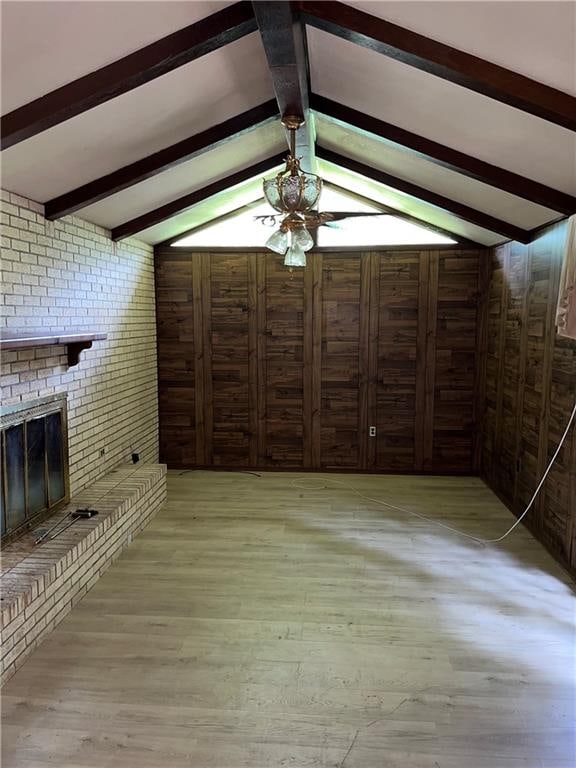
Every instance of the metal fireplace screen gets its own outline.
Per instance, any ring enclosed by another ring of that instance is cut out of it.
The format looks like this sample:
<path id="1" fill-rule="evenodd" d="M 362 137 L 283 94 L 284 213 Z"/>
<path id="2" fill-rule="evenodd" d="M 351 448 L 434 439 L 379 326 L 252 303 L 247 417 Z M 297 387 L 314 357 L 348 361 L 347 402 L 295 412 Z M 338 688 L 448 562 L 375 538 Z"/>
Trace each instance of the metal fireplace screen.
<path id="1" fill-rule="evenodd" d="M 1 438 L 0 442 L 2 486 L 0 496 L 1 539 L 3 543 L 16 538 L 69 499 L 66 396 L 59 395 L 5 408 L 0 416 Z"/>

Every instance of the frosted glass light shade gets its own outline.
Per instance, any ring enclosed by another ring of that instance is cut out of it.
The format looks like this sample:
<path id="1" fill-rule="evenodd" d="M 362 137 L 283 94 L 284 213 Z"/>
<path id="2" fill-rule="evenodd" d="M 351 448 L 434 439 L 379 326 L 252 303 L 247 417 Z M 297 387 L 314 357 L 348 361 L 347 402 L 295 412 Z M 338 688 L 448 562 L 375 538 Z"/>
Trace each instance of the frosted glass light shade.
<path id="1" fill-rule="evenodd" d="M 287 252 L 284 262 L 284 265 L 290 267 L 306 267 L 306 255 L 302 248 L 296 244 L 293 243 Z"/>
<path id="2" fill-rule="evenodd" d="M 274 209 L 281 212 L 304 212 L 310 210 L 317 203 L 322 187 L 322 181 L 318 176 L 300 171 L 297 175 L 280 174 L 272 179 L 264 180 L 263 185 L 264 194 L 267 200 Z"/>
<path id="3" fill-rule="evenodd" d="M 272 234 L 265 244 L 267 248 L 281 255 L 285 254 L 289 244 L 288 232 L 279 229 Z"/>
<path id="4" fill-rule="evenodd" d="M 314 243 L 313 238 L 305 227 L 302 227 L 297 229 L 292 232 L 292 245 L 297 244 L 304 252 L 309 251 L 313 247 Z"/>

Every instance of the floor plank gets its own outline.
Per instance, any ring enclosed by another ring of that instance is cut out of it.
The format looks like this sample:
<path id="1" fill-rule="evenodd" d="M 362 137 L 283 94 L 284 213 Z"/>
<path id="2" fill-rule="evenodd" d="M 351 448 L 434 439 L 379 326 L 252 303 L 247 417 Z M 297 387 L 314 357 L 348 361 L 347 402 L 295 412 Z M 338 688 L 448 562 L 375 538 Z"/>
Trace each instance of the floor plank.
<path id="1" fill-rule="evenodd" d="M 513 518 L 477 478 L 221 473 L 170 472 L 168 505 L 3 688 L 3 768 L 270 768 L 274 766 L 352 768 L 564 768 L 575 765 L 575 603 L 571 580 L 524 528 L 518 529 L 503 544 L 484 547 L 425 521 L 359 498 L 346 485 L 486 538 L 500 535 Z M 317 484 L 316 491 L 294 487 L 293 481 Z"/>

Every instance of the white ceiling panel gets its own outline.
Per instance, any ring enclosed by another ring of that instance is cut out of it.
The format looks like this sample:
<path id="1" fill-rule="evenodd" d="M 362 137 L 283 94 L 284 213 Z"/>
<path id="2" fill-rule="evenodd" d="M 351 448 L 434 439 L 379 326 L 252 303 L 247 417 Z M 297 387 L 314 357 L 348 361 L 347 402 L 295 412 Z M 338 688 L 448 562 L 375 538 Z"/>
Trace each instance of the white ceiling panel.
<path id="1" fill-rule="evenodd" d="M 553 0 L 523 2 L 499 0 L 477 2 L 404 0 L 400 2 L 349 0 L 349 4 L 369 13 L 456 48 L 475 55 L 563 91 L 576 95 L 576 4 L 572 2 L 557 2 Z"/>
<path id="2" fill-rule="evenodd" d="M 273 90 L 259 34 L 254 33 L 2 152 L 3 187 L 42 203 L 127 165 L 273 98 Z M 312 89 L 320 95 L 571 194 L 576 194 L 576 135 L 570 131 L 316 29 L 308 28 Z M 10 1 L 2 3 L 2 104 L 6 112 L 223 8 L 230 2 L 186 2 L 151 0 L 54 0 Z M 569 2 L 464 2 L 460 0 L 372 2 L 350 0 L 356 7 L 571 93 L 576 93 L 576 4 Z M 554 212 L 446 169 L 371 135 L 322 117 L 315 119 L 319 144 L 524 228 L 534 228 L 558 217 Z M 285 140 L 280 125 L 271 123 L 80 211 L 86 219 L 111 228 L 285 149 Z M 491 245 L 505 238 L 465 222 L 441 209 L 322 161 L 319 170 L 330 181 L 475 241 Z M 143 233 L 143 239 L 156 243 L 261 197 L 260 178 L 231 189 Z"/>
<path id="3" fill-rule="evenodd" d="M 407 151 L 392 143 L 342 125 L 317 114 L 316 127 L 319 145 L 416 184 L 424 188 L 526 229 L 531 229 L 559 218 L 559 213 L 507 193 L 440 166 Z"/>
<path id="4" fill-rule="evenodd" d="M 280 121 L 262 126 L 176 167 L 82 209 L 79 215 L 92 222 L 108 228 L 112 228 L 213 182 L 226 177 L 235 172 L 278 153 L 286 149 L 286 140 Z"/>
<path id="5" fill-rule="evenodd" d="M 227 2 L 193 2 L 105 0 L 65 0 L 53 2 L 49 0 L 26 2 L 19 0 L 1 2 L 2 34 L 1 38 L 2 88 L 1 93 L 2 115 L 82 76 L 94 71 L 159 39 L 216 12 L 231 3 Z"/>
<path id="6" fill-rule="evenodd" d="M 319 30 L 308 28 L 312 88 L 316 93 L 464 152 L 572 194 L 576 194 L 576 134 L 570 131 L 461 87 Z"/>
<path id="7" fill-rule="evenodd" d="M 271 168 L 270 172 L 231 188 L 200 203 L 188 210 L 168 220 L 137 234 L 137 238 L 151 244 L 155 244 L 176 236 L 190 229 L 195 228 L 257 200 L 262 197 L 262 179 L 272 175 L 277 172 L 278 168 Z"/>
<path id="8" fill-rule="evenodd" d="M 485 229 L 470 224 L 443 210 L 366 178 L 323 160 L 319 160 L 319 173 L 326 180 L 343 188 L 354 192 L 381 204 L 416 217 L 422 221 L 442 228 L 455 234 L 485 245 L 492 245 L 502 242 L 507 239 Z"/>
<path id="9" fill-rule="evenodd" d="M 44 202 L 89 181 L 95 179 L 234 116 L 273 97 L 273 92 L 260 39 L 256 32 L 59 125 L 2 152 L 3 187 L 39 202 Z"/>

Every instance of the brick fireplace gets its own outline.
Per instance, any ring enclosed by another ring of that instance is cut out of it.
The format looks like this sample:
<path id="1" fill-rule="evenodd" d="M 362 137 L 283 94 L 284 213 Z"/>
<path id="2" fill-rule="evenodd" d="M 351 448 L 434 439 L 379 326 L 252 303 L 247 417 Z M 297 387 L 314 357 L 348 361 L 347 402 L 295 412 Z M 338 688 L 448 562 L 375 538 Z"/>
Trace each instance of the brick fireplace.
<path id="1" fill-rule="evenodd" d="M 2 349 L 1 394 L 3 407 L 1 450 L 3 522 L 13 539 L 2 546 L 1 582 L 2 680 L 9 678 L 41 640 L 63 618 L 161 507 L 165 498 L 165 468 L 158 463 L 157 359 L 153 252 L 150 246 L 135 239 L 113 244 L 108 231 L 74 216 L 51 222 L 45 220 L 42 206 L 9 192 L 2 191 L 3 234 L 2 251 L 3 289 L 0 325 L 3 336 L 40 329 L 47 334 L 89 329 L 98 341 L 74 362 L 65 341 L 19 349 Z M 90 520 L 81 520 L 54 539 L 35 544 L 39 532 L 71 512 L 90 505 L 99 513 Z M 62 452 L 45 450 L 60 442 Z M 131 464 L 132 453 L 139 456 L 138 464 Z"/>

